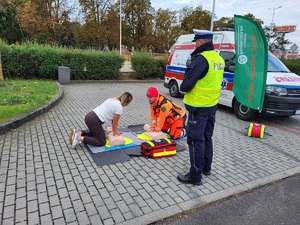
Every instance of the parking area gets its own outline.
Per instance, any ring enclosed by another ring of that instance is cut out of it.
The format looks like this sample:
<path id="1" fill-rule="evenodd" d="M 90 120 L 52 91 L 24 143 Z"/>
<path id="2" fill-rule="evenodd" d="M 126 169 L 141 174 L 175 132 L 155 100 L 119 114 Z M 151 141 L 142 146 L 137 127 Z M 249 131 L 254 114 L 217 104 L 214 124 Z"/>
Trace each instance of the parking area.
<path id="1" fill-rule="evenodd" d="M 189 150 L 178 152 L 176 156 L 154 159 L 142 157 L 131 157 L 130 161 L 97 167 L 86 148 L 82 145 L 75 150 L 69 145 L 69 132 L 71 128 L 85 129 L 84 116 L 107 98 L 116 97 L 126 91 L 132 92 L 133 102 L 124 109 L 119 125 L 124 128 L 130 125 L 149 123 L 149 104 L 145 95 L 147 88 L 154 85 L 161 93 L 183 106 L 182 99 L 173 99 L 168 94 L 168 90 L 163 87 L 163 82 L 147 81 L 149 82 L 107 82 L 73 83 L 61 86 L 64 96 L 60 103 L 45 114 L 19 127 L 0 136 L 0 224 L 105 224 L 148 224 L 189 209 L 216 201 L 246 191 L 300 172 L 300 150 L 299 146 L 300 128 L 300 117 L 260 119 L 260 122 L 265 124 L 267 134 L 264 139 L 260 139 L 246 136 L 248 122 L 237 119 L 230 108 L 218 107 L 214 137 L 214 160 L 211 176 L 204 177 L 202 186 L 185 185 L 176 180 L 177 175 L 189 171 Z M 179 143 L 188 146 L 184 140 Z"/>

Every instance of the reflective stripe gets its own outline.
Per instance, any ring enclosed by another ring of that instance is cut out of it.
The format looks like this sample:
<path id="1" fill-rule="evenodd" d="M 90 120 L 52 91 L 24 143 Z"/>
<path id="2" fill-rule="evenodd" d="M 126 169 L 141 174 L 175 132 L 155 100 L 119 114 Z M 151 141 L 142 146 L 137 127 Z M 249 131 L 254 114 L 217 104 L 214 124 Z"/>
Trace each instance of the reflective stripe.
<path id="1" fill-rule="evenodd" d="M 216 102 L 217 100 L 218 102 L 218 97 L 213 98 L 211 97 L 206 97 L 208 98 L 202 97 L 186 96 L 185 100 L 188 102 L 194 102 L 201 101 L 201 105 L 200 103 L 199 105 L 207 106 L 205 105 L 211 105 L 211 104 Z M 194 104 L 194 106 L 199 106 L 196 104 Z"/>
<path id="2" fill-rule="evenodd" d="M 176 155 L 176 150 L 171 150 L 173 151 L 169 151 L 155 152 L 153 154 L 153 158 L 157 157 L 168 156 L 172 155 Z"/>
<path id="3" fill-rule="evenodd" d="M 170 145 L 171 141 L 171 140 L 167 138 L 164 138 L 164 140 L 166 140 Z"/>
<path id="4" fill-rule="evenodd" d="M 264 138 L 265 126 L 266 125 L 262 125 L 262 128 L 260 134 L 260 138 Z"/>
<path id="5" fill-rule="evenodd" d="M 251 122 L 248 128 L 248 136 L 251 137 L 252 130 L 253 126 L 253 122 L 252 124 Z"/>
<path id="6" fill-rule="evenodd" d="M 220 89 L 213 90 L 203 89 L 197 89 L 193 92 L 196 94 L 219 94 L 220 93 Z"/>
<path id="7" fill-rule="evenodd" d="M 151 147 L 155 146 L 153 142 L 151 141 L 147 141 L 147 142 Z"/>

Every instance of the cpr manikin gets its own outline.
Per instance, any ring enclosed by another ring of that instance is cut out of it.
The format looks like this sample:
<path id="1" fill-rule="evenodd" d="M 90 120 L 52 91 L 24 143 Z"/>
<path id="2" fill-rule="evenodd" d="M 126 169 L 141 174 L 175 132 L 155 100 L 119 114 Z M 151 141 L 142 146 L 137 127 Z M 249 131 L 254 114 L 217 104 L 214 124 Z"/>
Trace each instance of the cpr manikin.
<path id="1" fill-rule="evenodd" d="M 111 126 L 110 128 L 109 126 L 106 130 L 106 137 L 109 142 L 109 145 L 112 146 L 124 145 L 125 143 L 124 138 L 122 134 L 120 135 L 118 135 L 114 136 L 112 130 Z"/>
<path id="2" fill-rule="evenodd" d="M 160 131 L 158 132 L 152 131 L 151 125 L 149 124 L 145 124 L 143 128 L 144 129 L 147 136 L 152 140 L 156 140 L 160 139 L 167 138 L 166 134 Z"/>

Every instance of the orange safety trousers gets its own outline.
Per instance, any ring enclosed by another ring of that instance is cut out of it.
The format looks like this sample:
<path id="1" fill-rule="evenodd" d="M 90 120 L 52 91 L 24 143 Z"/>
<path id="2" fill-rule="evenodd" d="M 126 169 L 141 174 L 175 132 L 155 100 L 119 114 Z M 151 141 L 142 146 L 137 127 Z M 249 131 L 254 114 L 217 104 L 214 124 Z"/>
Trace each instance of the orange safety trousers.
<path id="1" fill-rule="evenodd" d="M 167 124 L 165 123 L 162 129 L 162 131 L 168 133 L 173 140 L 179 139 L 185 135 L 185 130 L 183 133 L 183 131 L 185 128 L 185 122 L 186 116 L 183 117 L 176 120 L 172 123 L 171 124 Z"/>

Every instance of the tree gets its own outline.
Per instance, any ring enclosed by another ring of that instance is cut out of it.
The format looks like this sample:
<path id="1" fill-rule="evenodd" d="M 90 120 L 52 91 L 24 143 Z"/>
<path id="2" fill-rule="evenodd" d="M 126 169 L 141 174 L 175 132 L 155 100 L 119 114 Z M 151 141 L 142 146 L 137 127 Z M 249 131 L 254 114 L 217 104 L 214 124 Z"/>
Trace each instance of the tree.
<path id="1" fill-rule="evenodd" d="M 234 18 L 232 17 L 221 17 L 220 19 L 215 21 L 214 26 L 214 30 L 222 30 L 230 28 L 234 28 Z M 262 26 L 264 22 L 261 20 L 255 17 L 253 14 L 249 13 L 244 15 L 246 17 L 252 19 L 260 25 Z"/>
<path id="2" fill-rule="evenodd" d="M 211 16 L 211 12 L 202 9 L 202 6 L 199 6 L 194 9 L 187 7 L 186 7 L 179 11 L 181 20 L 181 29 L 185 31 L 186 33 L 190 33 L 194 30 L 192 29 L 199 29 L 210 30 Z"/>
<path id="3" fill-rule="evenodd" d="M 164 53 L 165 51 L 170 49 L 177 35 L 177 34 L 174 33 L 172 28 L 177 25 L 176 24 L 177 19 L 176 16 L 176 11 L 172 11 L 168 10 L 158 9 L 154 17 L 154 24 L 153 29 L 154 43 L 152 44 L 155 48 L 156 52 L 160 52 Z"/>
<path id="4" fill-rule="evenodd" d="M 68 0 L 27 0 L 26 3 L 19 7 L 19 11 L 20 27 L 28 33 L 30 41 L 31 39 L 40 43 L 60 43 L 60 36 L 59 32 L 63 22 L 65 22 L 66 18 L 68 19 L 69 9 Z"/>
<path id="5" fill-rule="evenodd" d="M 285 39 L 285 33 L 281 32 L 276 32 L 275 27 L 269 26 L 265 26 L 264 29 L 266 37 L 268 44 L 269 51 L 273 53 L 277 50 L 285 51 L 285 45 L 291 44 L 291 42 L 289 40 Z"/>
<path id="6" fill-rule="evenodd" d="M 94 42 L 89 44 L 91 47 L 95 47 L 100 50 L 102 50 L 105 46 L 106 45 L 109 38 L 109 33 L 106 27 L 106 26 L 98 24 L 98 23 L 94 21 L 89 21 L 84 27 L 86 31 L 85 35 L 87 35 L 91 41 L 93 38 Z"/>
<path id="7" fill-rule="evenodd" d="M 244 15 L 244 16 L 248 18 L 252 19 L 261 26 L 265 23 L 261 20 L 255 17 L 253 14 L 249 13 Z"/>
<path id="8" fill-rule="evenodd" d="M 285 33 L 280 33 L 275 31 L 275 27 L 267 26 L 266 25 L 263 29 L 265 32 L 266 37 L 269 47 L 269 51 L 274 52 L 275 50 L 279 50 L 284 51 L 285 49 L 285 45 L 291 44 L 291 42 L 290 41 L 285 39 Z M 215 22 L 214 26 L 216 30 L 222 30 L 224 27 L 229 28 L 234 28 L 234 19 L 230 17 L 223 17 L 221 18 Z M 244 15 L 244 16 L 254 20 L 256 22 L 261 26 L 265 23 L 261 20 L 257 18 L 253 15 L 253 14 L 249 13 Z"/>
<path id="9" fill-rule="evenodd" d="M 128 29 L 130 42 L 125 44 L 130 47 L 134 47 L 138 49 L 149 46 L 149 41 L 151 44 L 153 26 L 152 23 L 154 12 L 155 11 L 151 4 L 150 0 L 127 0 L 123 1 L 122 0 L 124 19 L 124 21 L 128 27 L 126 28 Z"/>
<path id="10" fill-rule="evenodd" d="M 234 28 L 234 21 L 233 17 L 221 17 L 220 19 L 215 21 L 214 24 L 214 30 L 223 30 L 225 28 Z"/>
<path id="11" fill-rule="evenodd" d="M 117 18 L 115 11 L 113 7 L 112 1 L 106 0 L 78 0 L 82 8 L 82 12 L 84 15 L 85 24 L 83 24 L 81 30 L 82 30 L 81 34 L 82 34 L 80 42 L 82 44 L 86 47 L 95 47 L 100 50 L 104 49 L 107 46 L 114 46 L 116 43 L 114 39 L 111 43 L 110 41 L 111 33 L 115 34 L 116 28 L 116 24 L 119 28 L 118 23 L 110 24 L 113 20 L 115 23 Z M 112 27 L 106 25 L 112 25 Z"/>
<path id="12" fill-rule="evenodd" d="M 26 39 L 40 43 L 55 44 L 61 46 L 71 46 L 83 48 L 88 48 L 92 47 L 101 50 L 107 48 L 111 49 L 119 48 L 120 28 L 120 0 L 80 0 L 76 1 L 70 0 L 0 0 L 0 38 L 4 38 L 10 44 L 17 41 L 20 42 Z M 201 5 L 195 8 L 189 7 L 185 7 L 177 11 L 158 9 L 156 12 L 151 5 L 151 0 L 122 0 L 122 43 L 129 48 L 153 50 L 157 52 L 164 52 L 169 49 L 180 35 L 192 33 L 194 29 L 205 29 L 209 31 L 210 27 L 212 12 L 203 9 Z M 266 34 L 269 44 L 269 48 L 272 52 L 276 49 L 284 49 L 284 45 L 290 43 L 285 38 L 283 33 L 277 33 L 269 28 L 265 28 Z M 233 17 L 223 17 L 214 21 L 214 30 L 229 28 L 234 28 L 234 21 Z M 256 19 L 252 13 L 243 15 L 252 19 L 262 26 L 264 22 L 257 18 Z M 81 15 L 76 21 L 74 14 Z"/>
<path id="13" fill-rule="evenodd" d="M 0 38 L 5 39 L 8 43 L 9 44 L 22 41 L 24 37 L 21 29 L 20 28 L 17 15 L 18 12 L 16 8 L 24 2 L 19 0 L 19 1 L 15 0 L 15 1 L 2 0 L 0 3 Z"/>
<path id="14" fill-rule="evenodd" d="M 108 32 L 108 36 L 107 43 L 109 49 L 112 50 L 116 48 L 118 48 L 119 44 L 120 35 L 119 18 L 116 10 L 112 7 L 108 12 L 106 20 L 104 21 L 104 25 L 106 28 Z"/>
<path id="15" fill-rule="evenodd" d="M 74 37 L 74 29 L 72 29 L 72 24 L 70 21 L 68 14 L 68 12 L 63 12 L 62 17 L 62 21 L 61 26 L 58 26 L 57 29 L 57 44 L 60 46 L 70 47 L 70 46 L 74 47 L 76 44 Z"/>
<path id="16" fill-rule="evenodd" d="M 85 17 L 85 21 L 94 21 L 101 25 L 105 19 L 108 13 L 113 5 L 110 0 L 79 0 L 79 4 L 80 4 L 82 8 L 82 12 L 84 13 Z"/>
<path id="17" fill-rule="evenodd" d="M 192 32 L 192 30 L 187 31 L 187 29 L 185 29 L 185 25 L 181 24 L 184 22 L 185 22 L 186 18 L 188 18 L 188 16 L 192 14 L 193 10 L 193 8 L 191 7 L 185 7 L 177 11 L 178 25 L 177 29 L 180 29 L 180 31 L 178 30 L 180 35 L 184 34 L 188 34 Z"/>
<path id="18" fill-rule="evenodd" d="M 5 86 L 3 73 L 2 68 L 1 53 L 0 51 L 0 87 L 1 87 Z"/>

